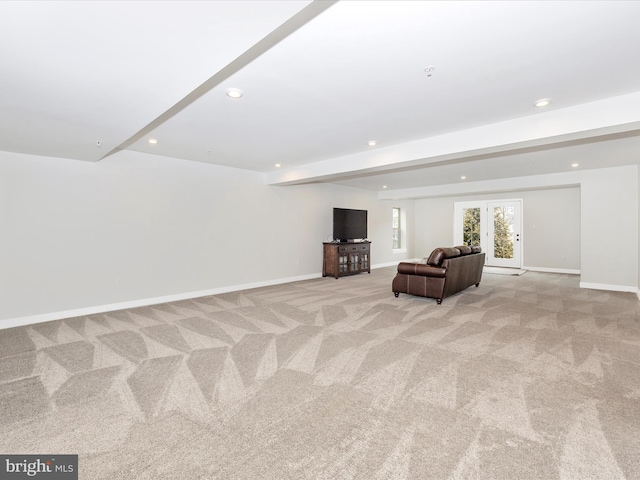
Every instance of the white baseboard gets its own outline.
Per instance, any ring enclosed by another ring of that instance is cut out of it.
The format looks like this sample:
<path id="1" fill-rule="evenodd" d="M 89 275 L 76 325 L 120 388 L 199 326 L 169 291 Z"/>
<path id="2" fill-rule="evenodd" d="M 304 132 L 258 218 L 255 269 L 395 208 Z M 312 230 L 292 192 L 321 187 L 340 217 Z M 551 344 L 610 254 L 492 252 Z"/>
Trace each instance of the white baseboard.
<path id="1" fill-rule="evenodd" d="M 607 284 L 603 284 L 584 282 L 579 283 L 580 288 L 602 290 L 609 291 L 630 292 L 635 293 L 640 301 L 640 288 L 631 286 L 627 286 Z M 522 267 L 522 268 L 530 271 L 534 271 L 552 273 L 559 273 L 581 275 L 581 270 L 560 269 L 552 268 L 530 267 Z"/>
<path id="2" fill-rule="evenodd" d="M 89 307 L 43 314 L 20 317 L 10 319 L 0 320 L 0 330 L 3 329 L 63 319 L 125 309 L 154 305 L 168 302 L 177 301 L 244 290 L 293 282 L 317 278 L 322 275 L 318 273 L 267 281 L 211 289 L 137 300 L 98 306 Z"/>
<path id="3" fill-rule="evenodd" d="M 259 282 L 223 287 L 199 291 L 164 296 L 83 308 L 0 320 L 0 330 L 15 327 L 62 319 L 132 308 L 154 305 L 168 302 L 177 301 L 250 289 L 318 278 L 322 275 L 319 273 Z M 628 292 L 636 293 L 640 301 L 640 288 L 605 284 L 599 284 L 580 282 L 580 288 Z M 523 267 L 525 270 L 554 273 L 580 274 L 580 270 L 572 270 L 530 267 Z M 372 265 L 372 269 L 396 266 L 399 262 L 395 261 L 380 264 Z M 401 260 L 408 262 L 418 262 L 420 258 Z"/>
<path id="4" fill-rule="evenodd" d="M 401 260 L 372 265 L 371 268 L 374 269 L 389 267 L 394 267 L 398 265 L 398 263 L 403 262 L 411 262 L 415 260 L 407 259 L 408 260 L 402 259 L 404 260 Z"/>
<path id="5" fill-rule="evenodd" d="M 602 290 L 636 293 L 640 299 L 640 292 L 638 288 L 633 286 L 627 286 L 607 284 L 603 284 L 584 282 L 580 282 L 580 288 Z"/>
<path id="6" fill-rule="evenodd" d="M 3 329 L 69 318 L 125 309 L 154 305 L 163 303 L 226 293 L 237 291 L 282 284 L 322 277 L 320 273 L 316 273 L 267 281 L 223 287 L 193 292 L 184 293 L 117 303 L 42 314 L 0 320 L 0 330 Z M 372 265 L 372 269 L 396 266 L 398 261 Z"/>
<path id="7" fill-rule="evenodd" d="M 542 272 L 547 273 L 558 273 L 567 274 L 580 275 L 581 271 L 580 270 L 568 269 L 549 268 L 545 267 L 534 267 L 524 266 L 521 268 L 530 271 Z"/>

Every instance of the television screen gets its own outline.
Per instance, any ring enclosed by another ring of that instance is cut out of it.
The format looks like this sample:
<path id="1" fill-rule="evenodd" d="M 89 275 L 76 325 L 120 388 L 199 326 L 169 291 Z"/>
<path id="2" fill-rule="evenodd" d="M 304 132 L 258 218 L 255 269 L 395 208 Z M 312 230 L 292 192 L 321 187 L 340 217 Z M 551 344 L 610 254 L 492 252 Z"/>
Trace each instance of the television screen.
<path id="1" fill-rule="evenodd" d="M 358 239 L 367 239 L 367 210 L 346 209 L 340 208 L 333 208 L 333 236 L 334 240 L 345 241 L 350 241 Z"/>

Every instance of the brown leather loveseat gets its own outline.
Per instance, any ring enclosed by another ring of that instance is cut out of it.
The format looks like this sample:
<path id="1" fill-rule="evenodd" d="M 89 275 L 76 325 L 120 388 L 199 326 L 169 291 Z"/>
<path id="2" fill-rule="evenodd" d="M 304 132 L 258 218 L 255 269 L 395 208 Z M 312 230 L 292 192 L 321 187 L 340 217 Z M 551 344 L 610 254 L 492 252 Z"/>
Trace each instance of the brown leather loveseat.
<path id="1" fill-rule="evenodd" d="M 425 297 L 435 298 L 439 305 L 446 298 L 467 288 L 472 285 L 478 286 L 481 280 L 482 272 L 485 261 L 485 255 L 479 246 L 459 246 L 455 247 L 436 248 L 424 263 L 416 263 L 402 262 L 398 264 L 397 274 L 392 283 L 392 290 L 397 298 L 401 292 Z"/>

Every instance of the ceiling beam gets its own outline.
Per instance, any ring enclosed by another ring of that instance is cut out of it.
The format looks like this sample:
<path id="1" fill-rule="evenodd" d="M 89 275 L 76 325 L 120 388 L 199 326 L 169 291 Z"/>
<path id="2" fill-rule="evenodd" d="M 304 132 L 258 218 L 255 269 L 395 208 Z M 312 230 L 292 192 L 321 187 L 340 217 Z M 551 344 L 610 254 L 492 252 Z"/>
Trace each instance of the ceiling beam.
<path id="1" fill-rule="evenodd" d="M 127 148 L 154 130 L 217 86 L 226 80 L 286 38 L 335 4 L 339 0 L 314 0 L 297 13 L 259 41 L 195 89 L 174 105 L 141 129 L 119 145 L 100 158 L 101 160 Z"/>
<path id="2" fill-rule="evenodd" d="M 476 160 L 531 149 L 553 148 L 583 142 L 606 140 L 614 136 L 637 135 L 640 131 L 640 91 L 632 94 L 620 96 L 519 118 L 376 149 L 268 173 L 267 185 L 291 185 L 343 179 L 355 176 L 412 169 L 446 163 Z"/>

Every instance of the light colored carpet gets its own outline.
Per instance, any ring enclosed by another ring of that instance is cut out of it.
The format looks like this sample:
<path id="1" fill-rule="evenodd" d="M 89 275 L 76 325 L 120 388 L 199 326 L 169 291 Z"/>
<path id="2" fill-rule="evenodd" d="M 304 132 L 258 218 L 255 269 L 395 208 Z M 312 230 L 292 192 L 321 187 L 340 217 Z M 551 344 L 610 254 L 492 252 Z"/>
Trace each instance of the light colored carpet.
<path id="1" fill-rule="evenodd" d="M 640 303 L 634 294 L 579 289 L 577 276 L 531 272 L 523 276 L 485 275 L 479 288 L 472 287 L 436 305 L 435 300 L 391 293 L 392 267 L 350 277 L 318 279 L 198 299 L 0 330 L 0 453 L 79 454 L 80 479 L 564 479 L 640 479 Z"/>
<path id="2" fill-rule="evenodd" d="M 503 275 L 522 275 L 528 271 L 526 269 L 510 268 L 505 267 L 501 267 L 483 266 L 483 273 Z"/>

